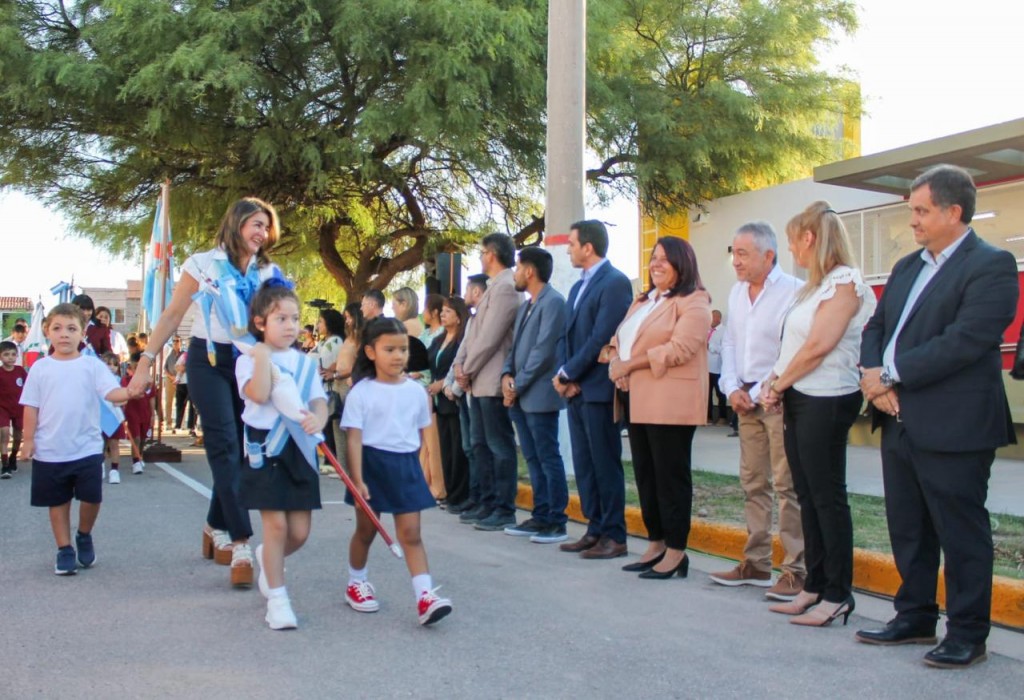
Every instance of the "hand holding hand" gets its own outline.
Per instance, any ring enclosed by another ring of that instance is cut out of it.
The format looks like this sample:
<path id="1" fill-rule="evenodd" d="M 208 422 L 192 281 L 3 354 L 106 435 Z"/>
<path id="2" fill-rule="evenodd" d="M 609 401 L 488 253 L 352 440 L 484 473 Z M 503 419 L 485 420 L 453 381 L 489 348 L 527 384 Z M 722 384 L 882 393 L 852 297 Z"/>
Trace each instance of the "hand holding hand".
<path id="1" fill-rule="evenodd" d="M 626 377 L 630 374 L 628 363 L 616 358 L 609 363 L 609 376 L 612 381 L 617 383 L 619 379 Z"/>
<path id="2" fill-rule="evenodd" d="M 756 407 L 748 392 L 742 389 L 737 389 L 729 395 L 729 404 L 736 413 L 744 415 L 753 411 Z"/>
<path id="3" fill-rule="evenodd" d="M 579 384 L 575 382 L 571 382 L 565 385 L 565 390 L 564 397 L 568 399 L 576 396 L 581 394 L 581 388 Z"/>
<path id="4" fill-rule="evenodd" d="M 876 409 L 888 415 L 895 416 L 899 416 L 899 404 L 897 392 L 890 388 L 886 392 L 875 397 L 872 402 Z"/>
<path id="5" fill-rule="evenodd" d="M 882 368 L 880 367 L 861 369 L 861 378 L 860 385 L 865 398 L 869 401 L 872 401 L 891 389 L 882 384 L 881 379 Z"/>

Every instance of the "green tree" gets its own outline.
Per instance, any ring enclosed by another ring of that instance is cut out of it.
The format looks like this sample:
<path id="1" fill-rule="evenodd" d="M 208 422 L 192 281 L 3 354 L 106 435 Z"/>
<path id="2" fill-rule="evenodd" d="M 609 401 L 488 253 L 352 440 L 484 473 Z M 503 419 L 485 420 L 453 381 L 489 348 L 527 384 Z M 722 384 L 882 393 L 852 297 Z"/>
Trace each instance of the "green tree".
<path id="1" fill-rule="evenodd" d="M 540 0 L 129 0 L 5 0 L 0 6 L 0 186 L 16 187 L 55 205 L 69 216 L 78 231 L 116 252 L 133 249 L 147 236 L 158 184 L 170 179 L 176 244 L 186 252 L 208 244 L 225 205 L 242 193 L 265 197 L 279 207 L 287 233 L 281 250 L 300 274 L 319 264 L 347 294 L 370 287 L 383 288 L 399 273 L 416 267 L 436 251 L 461 249 L 486 229 L 505 228 L 524 243 L 542 237 L 547 2 Z M 816 69 L 814 48 L 853 23 L 852 5 L 842 0 L 602 0 L 588 4 L 588 143 L 602 163 L 587 176 L 602 192 L 637 191 L 651 208 L 679 208 L 762 182 L 778 181 L 820 160 L 828 141 L 813 129 L 839 107 L 838 80 Z"/>

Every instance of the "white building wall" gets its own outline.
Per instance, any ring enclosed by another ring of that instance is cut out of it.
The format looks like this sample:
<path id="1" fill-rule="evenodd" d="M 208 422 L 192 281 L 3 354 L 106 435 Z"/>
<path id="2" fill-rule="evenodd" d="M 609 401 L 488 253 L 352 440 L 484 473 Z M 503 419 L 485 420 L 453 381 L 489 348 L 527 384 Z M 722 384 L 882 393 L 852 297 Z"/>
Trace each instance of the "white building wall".
<path id="1" fill-rule="evenodd" d="M 818 183 L 809 178 L 761 190 L 742 193 L 708 203 L 706 212 L 691 211 L 690 241 L 695 250 L 703 282 L 711 294 L 713 307 L 725 312 L 729 291 L 735 280 L 729 251 L 735 231 L 743 224 L 757 220 L 766 221 L 772 225 L 779 239 L 779 261 L 785 271 L 802 276 L 795 271 L 785 236 L 785 224 L 813 201 L 828 200 L 839 214 L 899 202 L 902 198 L 890 195 Z"/>

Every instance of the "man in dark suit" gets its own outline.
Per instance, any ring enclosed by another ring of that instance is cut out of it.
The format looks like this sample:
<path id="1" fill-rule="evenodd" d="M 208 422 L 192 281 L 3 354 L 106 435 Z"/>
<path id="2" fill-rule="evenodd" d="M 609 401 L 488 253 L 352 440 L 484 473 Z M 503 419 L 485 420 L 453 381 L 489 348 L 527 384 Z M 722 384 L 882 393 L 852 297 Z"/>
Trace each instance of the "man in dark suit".
<path id="1" fill-rule="evenodd" d="M 955 166 L 936 166 L 913 181 L 909 203 L 915 242 L 924 248 L 896 262 L 876 311 L 864 330 L 861 355 L 863 392 L 874 406 L 873 426 L 882 428 L 882 457 L 888 524 L 894 557 L 903 582 L 894 600 L 897 616 L 881 629 L 858 631 L 857 641 L 874 644 L 934 643 L 938 611 L 936 591 L 941 549 L 945 557 L 947 633 L 943 642 L 925 656 L 925 664 L 945 668 L 964 668 L 985 659 L 990 620 L 993 548 L 989 516 L 985 506 L 989 476 L 996 448 L 1015 441 L 1001 373 L 1000 345 L 1005 328 L 1014 318 L 1018 294 L 1017 270 L 1014 255 L 983 242 L 969 226 L 975 211 L 976 190 L 969 173 Z"/>
<path id="2" fill-rule="evenodd" d="M 558 543 L 566 540 L 568 489 L 558 438 L 559 413 L 566 405 L 550 382 L 558 368 L 558 347 L 565 325 L 565 298 L 548 284 L 553 270 L 553 261 L 550 253 L 539 247 L 527 247 L 520 251 L 514 279 L 516 291 L 528 293 L 530 298 L 519 307 L 514 325 L 513 345 L 502 370 L 503 399 L 517 432 L 522 453 L 528 467 L 533 493 L 533 508 L 530 518 L 519 524 L 506 527 L 505 534 L 529 538 L 536 543 Z"/>
<path id="3" fill-rule="evenodd" d="M 568 248 L 572 265 L 583 270 L 580 280 L 571 288 L 567 302 L 567 317 L 561 355 L 561 366 L 553 381 L 555 388 L 567 401 L 574 471 L 583 514 L 588 520 L 587 532 L 580 540 L 559 546 L 564 551 L 578 553 L 586 559 L 606 559 L 625 555 L 627 551 L 624 513 L 625 499 L 620 430 L 613 417 L 613 385 L 604 366 L 597 362 L 601 349 L 610 341 L 631 303 L 632 287 L 625 275 L 613 267 L 605 258 L 609 243 L 607 230 L 601 221 L 587 220 L 572 224 Z"/>

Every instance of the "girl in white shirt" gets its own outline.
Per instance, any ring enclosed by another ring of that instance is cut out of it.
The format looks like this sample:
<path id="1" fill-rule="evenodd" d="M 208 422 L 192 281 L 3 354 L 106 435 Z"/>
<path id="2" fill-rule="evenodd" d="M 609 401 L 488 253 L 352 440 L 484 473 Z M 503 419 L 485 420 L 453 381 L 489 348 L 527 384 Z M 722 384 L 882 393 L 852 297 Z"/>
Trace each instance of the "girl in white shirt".
<path id="1" fill-rule="evenodd" d="M 404 375 L 409 355 L 409 341 L 406 327 L 396 319 L 380 317 L 367 322 L 361 338 L 361 346 L 354 373 L 355 384 L 346 399 L 341 426 L 346 429 L 349 466 L 353 482 L 376 512 L 393 512 L 397 538 L 403 549 L 412 581 L 420 624 L 429 625 L 448 615 L 452 609 L 451 601 L 436 596 L 420 534 L 420 511 L 436 505 L 419 466 L 418 453 L 425 429 L 432 423 L 428 395 L 421 385 Z M 356 509 L 356 527 L 349 548 L 349 584 L 346 591 L 346 603 L 359 612 L 374 612 L 379 609 L 374 589 L 367 579 L 367 562 L 369 550 L 376 534 L 376 528 L 362 510 Z M 346 503 L 353 504 L 352 494 L 346 494 Z"/>
<path id="2" fill-rule="evenodd" d="M 237 360 L 235 372 L 240 393 L 246 404 L 242 417 L 245 426 L 247 461 L 242 468 L 240 494 L 243 508 L 260 510 L 264 542 L 256 548 L 256 559 L 260 565 L 258 584 L 267 601 L 266 621 L 272 629 L 289 629 L 298 626 L 284 583 L 284 558 L 303 546 L 311 530 L 311 510 L 321 508 L 318 472 L 315 445 L 311 455 L 297 440 L 309 447 L 311 443 L 291 431 L 301 429 L 307 435 L 315 435 L 322 430 L 327 420 L 326 398 L 315 361 L 292 348 L 300 328 L 300 301 L 284 281 L 274 278 L 265 283 L 255 295 L 250 308 L 250 328 L 258 342 L 248 353 Z M 294 378 L 306 408 L 301 424 L 290 424 L 271 404 L 273 367 Z"/>

